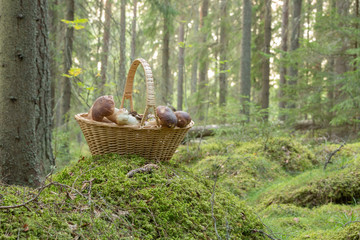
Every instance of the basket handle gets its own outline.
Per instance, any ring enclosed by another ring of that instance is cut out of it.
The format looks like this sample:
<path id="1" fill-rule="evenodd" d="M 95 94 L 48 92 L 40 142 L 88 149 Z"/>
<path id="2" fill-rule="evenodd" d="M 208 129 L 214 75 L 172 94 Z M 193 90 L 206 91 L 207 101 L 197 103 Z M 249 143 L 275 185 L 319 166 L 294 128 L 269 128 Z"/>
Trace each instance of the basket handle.
<path id="1" fill-rule="evenodd" d="M 153 76 L 152 71 L 149 64 L 148 65 L 147 61 L 141 58 L 139 58 L 134 60 L 130 67 L 127 77 L 122 100 L 121 104 L 121 108 L 123 108 L 125 100 L 129 98 L 130 104 L 130 108 L 132 112 L 133 110 L 133 101 L 132 97 L 133 89 L 133 84 L 136 71 L 139 65 L 142 65 L 143 68 L 145 73 L 146 87 L 146 107 L 144 112 L 144 116 L 141 121 L 141 126 L 144 126 L 145 121 L 145 117 L 148 113 L 150 108 L 153 108 L 154 113 L 157 124 L 157 126 L 160 126 L 156 112 L 155 105 L 155 96 Z"/>

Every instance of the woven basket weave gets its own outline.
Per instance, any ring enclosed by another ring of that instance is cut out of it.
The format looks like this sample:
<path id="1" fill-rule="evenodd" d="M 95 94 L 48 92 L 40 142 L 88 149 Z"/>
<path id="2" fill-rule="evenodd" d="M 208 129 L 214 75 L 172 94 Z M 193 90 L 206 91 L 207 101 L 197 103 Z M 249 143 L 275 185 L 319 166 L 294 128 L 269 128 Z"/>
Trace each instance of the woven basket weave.
<path id="1" fill-rule="evenodd" d="M 142 65 L 145 73 L 146 85 L 146 107 L 143 115 L 146 116 L 152 107 L 156 119 L 157 125 L 153 126 L 145 126 L 145 118 L 141 121 L 140 125 L 127 125 L 121 126 L 111 123 L 99 122 L 91 120 L 87 118 L 87 113 L 76 114 L 75 117 L 80 126 L 91 151 L 92 155 L 100 155 L 108 153 L 117 153 L 121 155 L 130 155 L 134 154 L 150 160 L 163 161 L 171 159 L 176 149 L 194 123 L 193 120 L 189 125 L 184 128 L 180 128 L 176 127 L 172 129 L 160 126 L 155 109 L 155 97 L 153 77 L 151 69 L 148 63 L 143 59 L 136 59 L 131 66 L 128 74 L 121 106 L 122 109 L 127 98 L 130 102 L 130 108 L 133 112 L 132 92 L 134 77 L 138 66 Z"/>

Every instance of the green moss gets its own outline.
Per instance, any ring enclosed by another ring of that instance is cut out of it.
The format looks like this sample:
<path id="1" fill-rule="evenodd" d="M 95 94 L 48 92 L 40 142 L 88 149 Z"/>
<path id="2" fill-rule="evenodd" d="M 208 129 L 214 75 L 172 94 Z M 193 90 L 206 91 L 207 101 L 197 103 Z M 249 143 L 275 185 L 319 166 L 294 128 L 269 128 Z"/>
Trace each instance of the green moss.
<path id="1" fill-rule="evenodd" d="M 0 237 L 7 239 L 25 238 L 34 239 L 72 239 L 76 237 L 87 239 L 95 239 L 99 236 L 108 239 L 122 239 L 131 237 L 138 239 L 217 239 L 213 222 L 211 210 L 211 199 L 213 182 L 197 176 L 190 171 L 175 165 L 166 163 L 159 164 L 160 168 L 150 173 L 138 173 L 132 179 L 125 176 L 131 170 L 145 165 L 147 161 L 141 158 L 135 157 L 126 158 L 115 155 L 108 156 L 82 159 L 76 165 L 66 168 L 54 176 L 52 180 L 74 187 L 77 191 L 57 186 L 52 186 L 44 191 L 36 202 L 29 204 L 30 211 L 24 208 L 0 211 Z M 259 235 L 252 232 L 252 229 L 262 229 L 262 225 L 248 207 L 231 194 L 217 187 L 215 192 L 214 213 L 219 234 L 224 238 L 228 232 L 233 239 L 262 239 Z M 23 201 L 24 196 L 18 187 L 2 187 L 0 194 L 6 196 L 1 204 L 8 205 L 18 203 Z M 25 197 L 31 198 L 28 192 Z M 26 188 L 25 192 L 32 191 Z"/>

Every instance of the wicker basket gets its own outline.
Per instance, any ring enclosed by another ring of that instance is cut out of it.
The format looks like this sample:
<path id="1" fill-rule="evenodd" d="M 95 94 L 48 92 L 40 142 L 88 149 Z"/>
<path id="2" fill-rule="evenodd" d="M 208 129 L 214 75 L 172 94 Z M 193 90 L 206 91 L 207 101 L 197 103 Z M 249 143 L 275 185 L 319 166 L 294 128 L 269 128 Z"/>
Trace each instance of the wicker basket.
<path id="1" fill-rule="evenodd" d="M 143 59 L 136 59 L 131 66 L 128 74 L 121 106 L 123 108 L 125 99 L 129 99 L 131 111 L 133 111 L 132 93 L 134 77 L 136 72 L 137 67 L 141 64 L 145 72 L 146 86 L 146 106 L 144 115 L 147 115 L 150 109 L 153 109 L 157 123 L 155 126 L 145 126 L 144 117 L 139 126 L 135 125 L 129 125 L 121 126 L 111 123 L 99 122 L 91 120 L 87 118 L 87 113 L 76 114 L 75 117 L 80 126 L 91 151 L 92 155 L 100 155 L 108 153 L 117 153 L 121 155 L 130 155 L 134 154 L 150 160 L 162 161 L 171 159 L 176 149 L 194 123 L 192 122 L 184 128 L 180 128 L 176 127 L 172 129 L 160 126 L 155 109 L 155 98 L 153 77 L 151 69 L 148 63 Z"/>

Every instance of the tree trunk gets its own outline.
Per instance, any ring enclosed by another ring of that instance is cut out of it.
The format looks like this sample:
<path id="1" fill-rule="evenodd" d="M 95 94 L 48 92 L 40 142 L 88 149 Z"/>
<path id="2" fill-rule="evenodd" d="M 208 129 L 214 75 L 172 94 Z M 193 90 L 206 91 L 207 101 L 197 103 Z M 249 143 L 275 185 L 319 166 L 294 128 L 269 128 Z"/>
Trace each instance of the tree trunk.
<path id="1" fill-rule="evenodd" d="M 121 29 L 120 34 L 120 59 L 119 74 L 119 78 L 121 89 L 124 89 L 125 84 L 126 80 L 126 35 L 125 37 L 126 31 L 126 11 L 125 13 L 126 7 L 126 0 L 121 0 L 121 14 L 120 25 Z"/>
<path id="2" fill-rule="evenodd" d="M 111 10 L 112 4 L 112 0 L 107 0 L 105 6 L 105 21 L 104 26 L 103 45 L 102 49 L 101 70 L 101 80 L 100 91 L 100 95 L 105 95 L 105 90 L 104 92 L 106 81 L 106 77 L 108 64 L 109 46 L 110 38 L 111 18 L 112 13 Z"/>
<path id="3" fill-rule="evenodd" d="M 284 99 L 283 99 L 285 95 L 284 90 L 286 83 L 286 79 L 287 69 L 284 63 L 285 62 L 285 58 L 288 48 L 288 29 L 289 7 L 289 0 L 284 0 L 284 2 L 282 11 L 282 15 L 281 36 L 281 51 L 282 51 L 280 56 L 281 62 L 279 73 L 280 73 L 279 88 L 279 95 L 278 93 L 279 101 L 279 120 L 281 121 L 285 121 L 286 117 L 286 116 L 283 112 L 286 106 L 286 103 Z"/>
<path id="4" fill-rule="evenodd" d="M 131 61 L 132 63 L 135 59 L 136 53 L 136 31 L 137 13 L 137 0 L 133 0 L 133 13 L 132 26 L 132 30 L 131 47 L 131 56 L 130 54 Z"/>
<path id="5" fill-rule="evenodd" d="M 227 50 L 228 46 L 227 29 L 227 0 L 221 0 L 220 5 L 221 11 L 220 42 L 220 64 L 219 85 L 219 89 L 220 87 L 219 96 L 219 106 L 225 106 L 226 104 L 227 90 L 227 73 L 226 75 L 227 67 Z"/>
<path id="6" fill-rule="evenodd" d="M 299 48 L 299 40 L 301 29 L 301 16 L 302 0 L 293 0 L 293 10 L 292 15 L 291 30 L 290 43 L 290 47 L 289 52 L 293 52 Z M 290 66 L 289 69 L 289 79 L 288 83 L 291 87 L 291 99 L 287 106 L 290 108 L 295 108 L 296 106 L 297 96 L 295 88 L 296 88 L 298 75 L 298 63 L 295 59 L 295 63 Z"/>
<path id="7" fill-rule="evenodd" d="M 198 77 L 197 78 L 198 71 L 197 73 L 198 67 L 198 60 L 199 62 L 198 54 L 195 54 L 193 57 L 191 75 L 191 94 L 194 94 L 197 90 L 197 83 Z M 196 39 L 198 35 L 199 21 L 199 12 L 196 8 L 197 5 L 193 5 L 195 9 L 193 9 L 194 13 L 194 29 L 193 27 L 194 34 L 196 37 Z"/>
<path id="8" fill-rule="evenodd" d="M 0 20 L 0 102 L 0 112 L 0 124 L 4 127 L 0 129 L 0 178 L 3 183 L 10 184 L 25 185 L 34 187 L 40 185 L 41 179 L 53 163 L 53 158 L 51 152 L 51 113 L 49 67 L 48 54 L 47 10 L 46 1 L 0 1 L 0 7 L 3 11 Z"/>
<path id="9" fill-rule="evenodd" d="M 56 88 L 58 72 L 58 65 L 56 60 L 58 55 L 56 49 L 56 48 L 58 44 L 57 38 L 58 38 L 59 23 L 58 18 L 58 9 L 57 11 L 58 4 L 58 0 L 54 0 L 52 8 L 49 12 L 50 24 L 50 32 L 51 36 L 50 43 L 50 70 L 51 78 L 51 98 L 52 120 L 52 124 L 53 128 L 55 125 L 55 121 L 54 117 L 55 113 L 55 110 Z"/>
<path id="10" fill-rule="evenodd" d="M 178 69 L 178 77 L 177 96 L 177 110 L 182 110 L 183 102 L 183 90 L 184 66 L 184 58 L 185 52 L 184 33 L 184 25 L 185 25 L 184 21 L 184 17 L 181 17 L 180 25 L 179 30 L 179 57 L 178 62 L 179 60 Z"/>
<path id="11" fill-rule="evenodd" d="M 62 95 L 61 114 L 60 118 L 61 120 L 60 125 L 68 124 L 69 118 L 69 114 L 71 98 L 71 79 L 63 76 L 62 89 Z M 65 36 L 64 55 L 64 73 L 67 75 L 72 66 L 72 57 L 73 45 L 74 27 L 67 27 Z M 74 0 L 66 0 L 66 7 L 67 11 L 66 16 L 66 20 L 74 21 L 74 17 L 75 5 Z"/>
<path id="12" fill-rule="evenodd" d="M 170 51 L 169 47 L 170 41 L 170 30 L 168 26 L 169 22 L 168 15 L 165 13 L 163 13 L 163 33 L 162 60 L 162 69 L 163 87 L 162 102 L 165 104 L 172 104 L 172 94 L 173 90 L 172 88 L 172 84 L 170 80 L 170 69 L 169 65 L 170 57 Z M 169 8 L 169 4 L 170 4 L 169 0 L 165 0 L 165 8 Z"/>
<path id="13" fill-rule="evenodd" d="M 204 102 L 207 100 L 208 92 L 208 88 L 206 87 L 207 83 L 207 76 L 208 66 L 207 64 L 208 60 L 207 55 L 208 57 L 207 36 L 209 34 L 204 31 L 205 25 L 205 20 L 208 14 L 209 4 L 209 0 L 203 0 L 201 8 L 200 17 L 200 27 L 202 30 L 202 43 L 199 62 L 199 96 L 198 100 L 199 108 L 198 114 L 199 112 L 199 120 L 201 121 L 205 119 L 205 110 L 206 106 Z"/>
<path id="14" fill-rule="evenodd" d="M 266 109 L 263 119 L 266 121 L 268 121 L 269 114 L 268 110 L 269 106 L 269 94 L 270 86 L 269 82 L 270 74 L 270 56 L 269 58 L 270 52 L 271 30 L 271 0 L 266 0 L 265 3 L 265 13 L 264 34 L 264 48 L 265 46 L 264 52 L 267 56 L 263 57 L 262 72 L 262 79 L 261 100 L 261 105 L 262 109 Z"/>
<path id="15" fill-rule="evenodd" d="M 244 0 L 243 3 L 242 27 L 242 31 L 241 56 L 240 92 L 240 101 L 242 108 L 241 113 L 246 115 L 248 121 L 249 120 L 250 108 L 249 104 L 250 102 L 251 78 L 251 18 L 252 6 L 251 0 Z"/>

